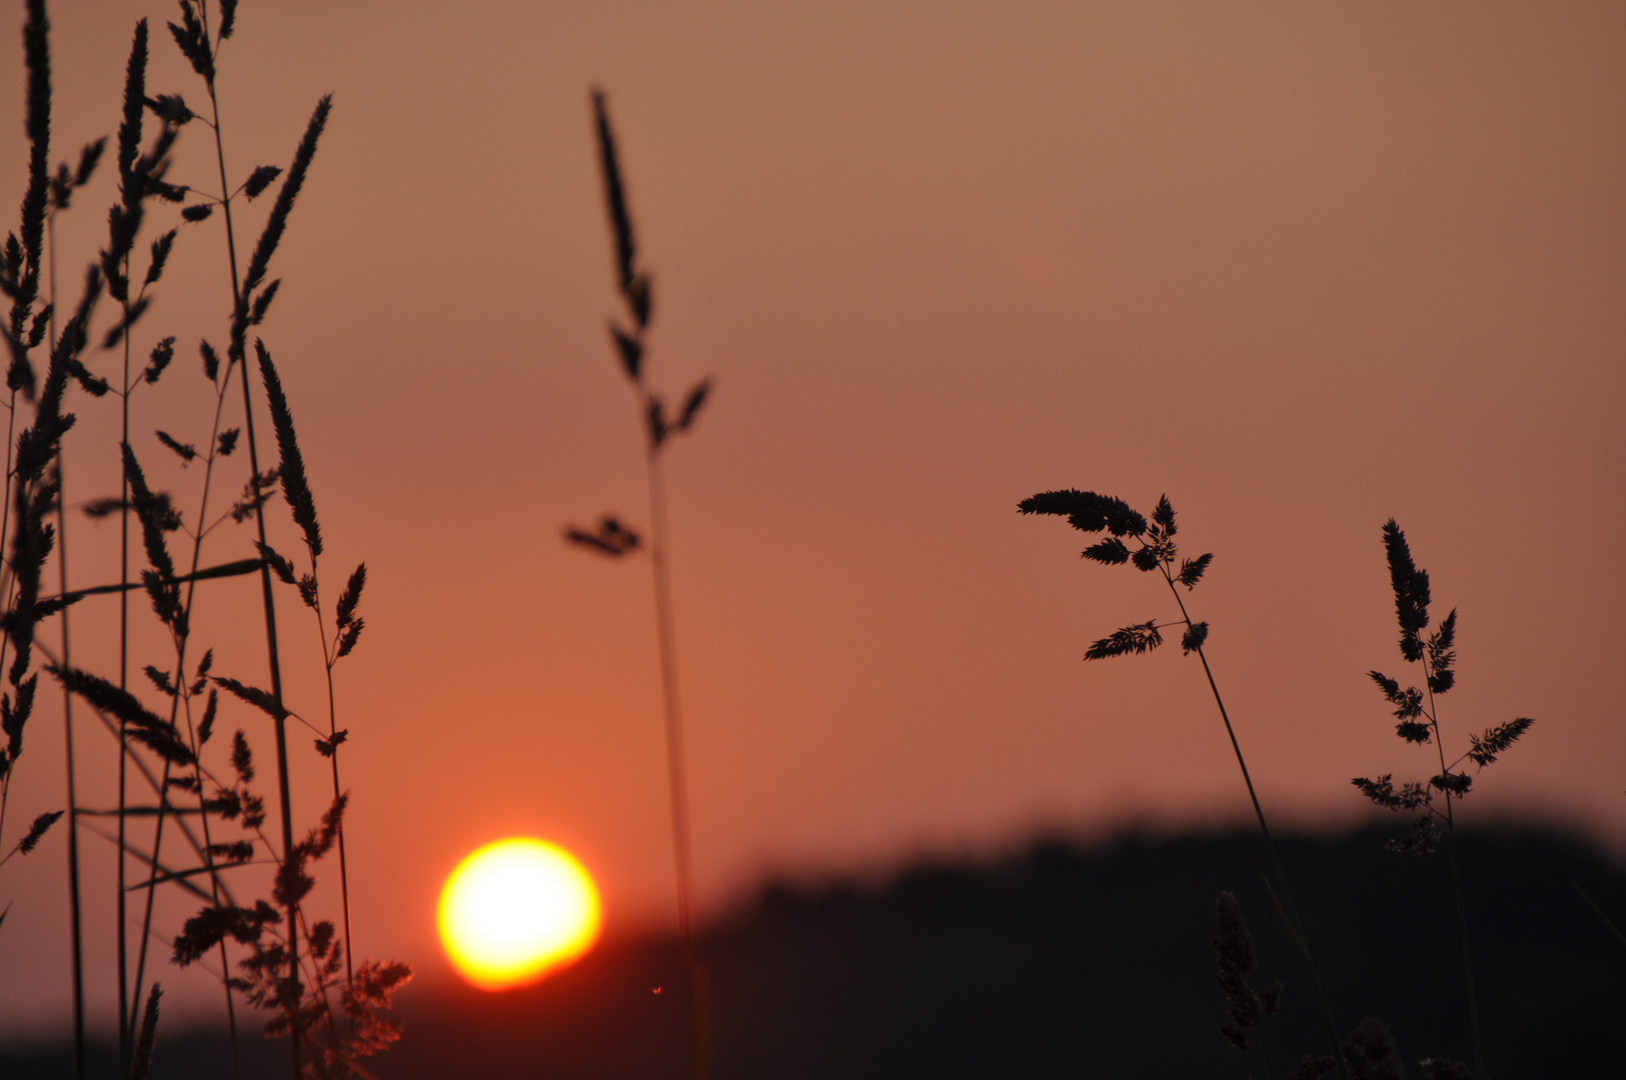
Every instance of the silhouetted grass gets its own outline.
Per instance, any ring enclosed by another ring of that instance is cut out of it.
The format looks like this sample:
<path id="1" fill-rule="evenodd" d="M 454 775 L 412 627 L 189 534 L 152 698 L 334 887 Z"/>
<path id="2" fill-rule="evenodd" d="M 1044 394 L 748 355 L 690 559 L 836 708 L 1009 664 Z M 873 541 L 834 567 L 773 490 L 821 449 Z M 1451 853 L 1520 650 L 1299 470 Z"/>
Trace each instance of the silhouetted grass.
<path id="1" fill-rule="evenodd" d="M 1466 995 L 1477 1077 L 1487 1076 L 1474 977 L 1469 931 L 1455 831 L 1454 801 L 1462 799 L 1472 787 L 1474 777 L 1459 768 L 1467 760 L 1480 770 L 1491 764 L 1528 730 L 1534 721 L 1523 716 L 1486 730 L 1482 736 L 1469 734 L 1470 749 L 1448 764 L 1435 699 L 1455 687 L 1455 638 L 1457 614 L 1454 608 L 1425 641 L 1421 635 L 1429 627 L 1430 584 L 1427 572 L 1416 567 L 1403 531 L 1391 518 L 1382 531 L 1400 631 L 1399 648 L 1407 663 L 1422 663 L 1424 688 L 1401 687 L 1398 681 L 1374 669 L 1368 674 L 1394 709 L 1398 735 L 1410 744 L 1434 743 L 1441 771 L 1426 781 L 1405 783 L 1397 791 L 1390 773 L 1373 779 L 1356 778 L 1351 782 L 1378 807 L 1417 813 L 1411 834 L 1388 844 L 1393 851 L 1432 854 L 1442 828 L 1447 836 L 1462 953 Z M 1442 797 L 1443 810 L 1434 804 L 1435 793 Z"/>
<path id="2" fill-rule="evenodd" d="M 1180 559 L 1174 538 L 1178 531 L 1175 513 L 1166 495 L 1160 498 L 1149 520 L 1119 498 L 1071 489 L 1038 493 L 1018 505 L 1019 513 L 1064 516 L 1072 527 L 1088 534 L 1107 532 L 1109 536 L 1083 550 L 1083 557 L 1107 566 L 1132 565 L 1141 572 L 1156 572 L 1165 582 L 1179 610 L 1179 619 L 1161 623 L 1156 619 L 1124 627 L 1087 647 L 1085 661 L 1149 652 L 1163 645 L 1162 629 L 1182 626 L 1181 645 L 1183 653 L 1197 655 L 1231 744 L 1274 869 L 1279 898 L 1273 893 L 1279 915 L 1307 965 L 1322 1012 L 1332 1060 L 1345 1080 L 1351 1079 L 1331 1012 L 1279 854 L 1233 726 L 1203 649 L 1209 633 L 1207 622 L 1193 622 L 1177 585 L 1191 592 L 1201 580 L 1214 559 L 1210 552 L 1193 559 Z M 1125 543 L 1126 538 L 1137 546 L 1132 549 Z"/>
<path id="3" fill-rule="evenodd" d="M 705 969 L 694 943 L 691 839 L 668 557 L 664 453 L 672 437 L 690 430 L 709 395 L 712 381 L 704 378 L 690 390 L 674 413 L 647 381 L 648 333 L 653 313 L 653 286 L 650 274 L 640 263 L 616 144 L 604 94 L 595 88 L 590 94 L 606 203 L 613 241 L 613 263 L 625 321 L 611 320 L 608 330 L 623 372 L 632 386 L 642 428 L 651 516 L 650 541 L 672 823 L 678 935 L 690 983 L 692 1021 L 688 1073 L 702 1079 L 709 1072 L 710 1044 Z M 620 557 L 641 550 L 640 537 L 612 515 L 604 515 L 596 531 L 567 526 L 566 540 L 611 557 Z"/>
<path id="4" fill-rule="evenodd" d="M 1364 1018 L 1347 1039 L 1338 1039 L 1327 996 L 1315 968 L 1285 873 L 1238 741 L 1204 652 L 1209 625 L 1192 620 L 1177 584 L 1193 590 L 1212 562 L 1211 554 L 1177 562 L 1176 519 L 1167 497 L 1161 497 L 1149 520 L 1121 500 L 1080 490 L 1045 491 L 1021 502 L 1019 512 L 1065 516 L 1081 532 L 1110 534 L 1082 551 L 1084 558 L 1107 565 L 1131 564 L 1143 572 L 1158 572 L 1179 609 L 1179 619 L 1131 624 L 1088 646 L 1086 661 L 1150 652 L 1163 644 L 1162 630 L 1182 627 L 1182 650 L 1198 656 L 1227 732 L 1270 854 L 1280 895 L 1270 891 L 1284 925 L 1307 964 L 1322 1009 L 1331 1055 L 1305 1055 L 1294 1074 L 1296 1080 L 1316 1080 L 1336 1069 L 1347 1078 L 1400 1076 L 1399 1059 L 1387 1026 L 1373 1017 Z M 1469 749 L 1451 763 L 1446 760 L 1435 699 L 1455 686 L 1455 609 L 1425 641 L 1431 599 L 1428 574 L 1416 567 L 1402 530 L 1391 520 L 1382 528 L 1405 660 L 1423 665 L 1424 687 L 1401 688 L 1398 681 L 1374 670 L 1369 675 L 1395 710 L 1397 733 L 1408 742 L 1436 745 L 1440 772 L 1428 780 L 1394 786 L 1392 774 L 1352 781 L 1377 806 L 1418 814 L 1411 834 L 1388 845 L 1396 851 L 1430 853 L 1442 831 L 1450 838 L 1452 878 L 1475 1066 L 1472 1070 L 1458 1062 L 1433 1057 L 1421 1061 L 1429 1080 L 1467 1080 L 1487 1077 L 1461 870 L 1456 850 L 1453 805 L 1472 787 L 1473 777 L 1460 767 L 1467 761 L 1481 769 L 1491 764 L 1528 730 L 1533 722 L 1524 716 L 1469 736 Z M 1252 946 L 1234 897 L 1220 893 L 1218 930 L 1219 980 L 1232 1020 L 1219 1031 L 1241 1051 L 1259 1047 L 1258 1028 L 1278 1006 L 1281 986 L 1255 992 L 1246 979 L 1253 966 Z"/>
<path id="5" fill-rule="evenodd" d="M 0 836 L 14 766 L 37 701 L 36 652 L 63 688 L 69 787 L 68 826 L 77 1069 L 85 1069 L 78 840 L 82 828 L 113 843 L 117 859 L 119 1056 L 125 1076 L 148 1075 L 160 988 L 145 985 L 157 890 L 181 888 L 203 905 L 170 946 L 171 960 L 184 967 L 217 953 L 236 1066 L 234 991 L 270 1013 L 267 1034 L 288 1037 L 293 1076 L 362 1075 L 357 1059 L 393 1042 L 397 1029 L 376 1014 L 411 973 L 403 964 L 354 963 L 341 822 L 350 796 L 341 790 L 336 749 L 346 739 L 333 708 L 332 667 L 356 646 L 363 624 L 357 613 L 365 572 L 358 568 L 338 598 L 333 638 L 328 638 L 316 571 L 322 538 L 289 403 L 267 347 L 256 337 L 256 358 L 280 452 L 276 469 L 260 469 L 246 359 L 248 332 L 263 325 L 281 283 L 267 274 L 313 160 L 331 103 L 321 99 L 288 168 L 258 166 L 235 188 L 228 182 L 215 77 L 219 54 L 236 26 L 236 3 L 219 0 L 214 12 L 201 0 L 184 0 L 169 33 L 210 96 L 210 119 L 193 112 L 179 94 L 154 93 L 147 85 L 148 23 L 137 22 L 128 59 L 116 149 L 118 190 L 104 246 L 91 261 L 77 302 L 59 326 L 54 221 L 92 176 L 105 141 L 87 144 L 76 167 L 50 172 L 50 29 L 43 0 L 29 0 L 25 33 L 30 164 L 19 235 L 9 237 L 0 262 L 0 284 L 12 306 L 6 324 L 9 428 L 3 529 L 8 557 L 0 581 L 5 607 L 0 665 L 11 655 L 0 705 L 7 743 L 0 759 Z M 184 467 L 204 463 L 194 525 L 151 482 L 132 439 L 132 396 L 159 381 L 174 360 L 176 335 L 158 337 L 140 371 L 132 363 L 134 344 L 177 242 L 180 222 L 153 240 L 143 268 L 135 261 L 143 228 L 156 213 L 175 213 L 185 224 L 206 222 L 220 210 L 232 300 L 225 361 L 205 338 L 198 348 L 215 397 L 207 442 L 159 430 L 153 438 Z M 90 399 L 117 396 L 121 491 L 83 504 L 93 519 L 117 513 L 122 533 L 117 584 L 70 589 L 60 448 L 78 419 L 65 405 L 75 387 Z M 284 703 L 272 571 L 315 612 L 328 687 L 328 723 L 313 742 L 331 764 L 334 797 L 316 829 L 295 840 L 285 723 L 307 721 Z M 271 690 L 213 673 L 213 649 L 191 661 L 198 584 L 249 573 L 261 575 L 263 600 L 249 616 L 263 621 Z M 209 762 L 221 691 L 273 717 L 280 837 L 268 836 L 248 741 L 241 729 L 230 738 L 230 780 Z M 116 740 L 120 775 L 112 810 L 86 808 L 75 784 L 73 701 L 83 704 Z M 108 593 L 119 597 L 119 670 L 109 679 L 74 665 L 69 607 Z M 168 705 L 149 709 L 127 684 L 132 650 L 128 596 L 143 591 L 170 644 L 168 662 L 143 665 L 146 681 Z M 207 194 L 166 179 L 183 130 L 196 121 L 212 130 L 221 189 Z M 280 484 L 311 561 L 301 576 L 267 542 L 264 505 Z M 305 911 L 313 867 L 338 845 L 344 932 Z M 283 179 L 244 273 L 237 263 L 233 207 L 265 192 L 280 175 Z M 241 444 L 249 450 L 245 496 L 211 521 L 211 491 L 219 471 Z M 206 568 L 203 547 L 218 526 L 253 517 L 258 535 L 238 557 Z M 240 903 L 228 874 L 248 865 L 271 870 L 270 898 Z M 12 852 L 26 855 L 61 812 L 42 814 Z M 240 371 L 242 427 L 225 427 L 230 382 Z M 129 943 L 125 896 L 142 893 L 141 932 Z M 128 559 L 131 518 L 139 530 L 146 568 L 135 574 Z M 91 370 L 103 352 L 123 353 L 116 382 Z M 60 619 L 61 647 L 46 649 L 37 631 L 50 618 Z M 109 326 L 98 330 L 98 301 L 106 296 L 119 306 Z M 190 563 L 181 563 L 169 548 L 176 532 L 191 542 Z M 44 572 L 55 562 L 57 594 L 44 595 Z M 129 826 L 150 821 L 150 844 L 136 840 Z M 42 382 L 31 354 L 43 348 L 49 360 Z M 111 834 L 79 818 L 114 817 Z M 141 881 L 127 884 L 128 859 L 140 866 Z M 177 863 L 166 829 L 185 844 Z M 132 777 L 151 801 L 133 797 Z"/>
<path id="6" fill-rule="evenodd" d="M 62 687 L 69 805 L 40 813 L 0 859 L 1 869 L 32 850 L 66 816 L 76 1069 L 86 1072 L 79 836 L 105 836 L 117 853 L 119 1064 L 126 1077 L 146 1078 L 153 1065 L 161 988 L 146 972 L 159 889 L 181 889 L 200 905 L 168 947 L 170 961 L 183 969 L 218 959 L 235 1056 L 235 994 L 269 1015 L 267 1034 L 286 1038 L 293 1076 L 366 1076 L 357 1059 L 389 1045 L 399 1030 L 376 1014 L 411 973 L 403 964 L 354 963 L 339 752 L 349 739 L 335 712 L 334 667 L 358 645 L 366 564 L 350 574 L 327 610 L 319 578 L 325 542 L 288 392 L 261 332 L 282 285 L 270 270 L 314 161 L 333 103 L 320 98 L 286 167 L 259 164 L 234 186 L 225 161 L 216 67 L 237 25 L 235 0 L 204 1 L 184 0 L 168 32 L 208 94 L 209 116 L 147 86 L 148 26 L 138 22 L 132 37 L 115 148 L 118 192 L 102 248 L 89 260 L 71 300 L 58 288 L 55 223 L 95 174 L 107 140 L 94 140 L 52 171 L 49 27 L 44 0 L 28 0 L 24 37 L 29 165 L 18 228 L 0 252 L 0 285 L 7 299 L 7 464 L 0 512 L 3 688 L 0 692 L 0 846 L 26 726 L 39 710 L 41 669 Z M 691 430 L 712 389 L 704 379 L 671 408 L 648 379 L 654 291 L 639 252 L 620 156 L 603 93 L 591 97 L 621 315 L 609 324 L 610 342 L 637 404 L 650 500 L 649 541 L 610 514 L 595 529 L 567 528 L 566 540 L 611 557 L 651 554 L 673 842 L 679 964 L 689 983 L 688 1073 L 703 1078 L 713 1066 L 707 969 L 692 907 L 692 843 L 671 590 L 664 457 L 673 437 Z M 1180 614 L 1123 626 L 1087 646 L 1086 661 L 1152 653 L 1177 628 L 1183 653 L 1198 656 L 1272 860 L 1264 890 L 1310 974 L 1330 1054 L 1301 1058 L 1294 1076 L 1309 1080 L 1337 1071 L 1351 1080 L 1399 1075 L 1401 1056 L 1387 1026 L 1368 1016 L 1341 1039 L 1271 830 L 1205 650 L 1210 625 L 1193 619 L 1185 602 L 1214 559 L 1179 557 L 1175 511 L 1165 496 L 1148 517 L 1113 497 L 1073 489 L 1038 493 L 1020 504 L 1021 512 L 1065 516 L 1076 530 L 1107 535 L 1083 550 L 1085 559 L 1160 575 Z M 1455 610 L 1428 637 L 1429 577 L 1414 564 L 1404 535 L 1392 520 L 1383 529 L 1405 660 L 1424 665 L 1422 689 L 1372 671 L 1406 742 L 1436 745 L 1439 774 L 1396 787 L 1390 774 L 1353 781 L 1376 805 L 1417 814 L 1412 834 L 1390 846 L 1424 853 L 1448 837 L 1475 1069 L 1438 1057 L 1421 1061 L 1429 1080 L 1487 1076 L 1454 809 L 1474 781 L 1462 763 L 1488 767 L 1531 727 L 1522 716 L 1469 737 L 1469 750 L 1448 762 L 1435 700 L 1454 686 Z M 202 338 L 197 350 L 215 397 L 207 439 L 155 430 L 165 464 L 203 468 L 191 525 L 144 461 L 131 404 L 172 367 L 178 335 L 148 335 L 148 313 L 173 253 L 212 221 L 222 226 L 231 301 L 223 352 Z M 90 517 L 118 516 L 122 534 L 116 583 L 71 588 L 62 447 L 84 402 L 92 423 L 112 424 L 91 403 L 112 394 L 118 401 L 120 491 L 84 502 Z M 1234 893 L 1219 892 L 1214 943 L 1229 1021 L 1219 1031 L 1238 1050 L 1260 1050 L 1284 989 L 1251 983 L 1262 964 Z M 266 679 L 214 672 L 213 651 L 193 641 L 198 585 L 247 573 L 260 576 L 260 602 L 227 616 L 264 624 Z M 313 614 L 327 687 L 326 727 L 293 709 L 285 697 L 276 598 L 279 583 Z M 307 727 L 332 776 L 332 797 L 316 824 L 298 837 L 290 792 L 289 720 Z M 116 749 L 119 772 L 115 807 L 97 808 L 76 787 L 75 703 L 103 725 Z M 119 670 L 106 676 L 75 666 L 70 617 L 96 618 L 89 597 L 118 596 Z M 260 711 L 272 720 L 277 807 L 273 828 L 245 732 L 214 742 L 223 707 Z M 139 669 L 164 704 L 151 708 L 131 686 L 130 594 L 140 590 L 167 638 L 168 655 Z M 220 188 L 209 193 L 170 182 L 170 166 L 192 124 L 210 129 Z M 925 983 L 874 1010 L 954 1040 L 940 1016 L 919 1020 L 944 1001 Z M 341 924 L 309 911 L 317 864 L 338 854 Z M 275 466 L 261 468 L 247 346 L 252 333 L 256 371 L 278 449 Z M 265 508 L 279 489 L 305 556 L 301 567 L 273 546 Z M 281 180 L 245 266 L 237 259 L 237 214 Z M 212 519 L 213 487 L 241 446 L 248 457 L 241 499 Z M 255 536 L 223 561 L 204 566 L 205 540 L 253 519 Z M 948 886 L 945 904 L 1010 918 L 998 905 Z M 125 903 L 128 892 L 141 895 L 141 930 L 131 945 Z M 803 1005 L 865 993 L 851 977 Z M 894 946 L 932 913 L 913 908 L 891 935 Z M 935 943 L 925 966 L 948 972 L 953 944 Z M 233 377 L 242 395 L 241 427 L 226 427 Z M 247 866 L 269 873 L 263 896 L 240 884 Z M 139 531 L 144 568 L 130 566 L 131 525 Z M 117 349 L 117 378 L 93 369 Z M 1584 901 L 1620 936 L 1604 910 L 1576 883 Z M 54 618 L 61 637 L 54 651 L 41 631 Z M 136 336 L 152 342 L 138 371 Z M 727 948 L 728 928 L 705 947 Z M 95 822 L 114 818 L 111 836 Z"/>

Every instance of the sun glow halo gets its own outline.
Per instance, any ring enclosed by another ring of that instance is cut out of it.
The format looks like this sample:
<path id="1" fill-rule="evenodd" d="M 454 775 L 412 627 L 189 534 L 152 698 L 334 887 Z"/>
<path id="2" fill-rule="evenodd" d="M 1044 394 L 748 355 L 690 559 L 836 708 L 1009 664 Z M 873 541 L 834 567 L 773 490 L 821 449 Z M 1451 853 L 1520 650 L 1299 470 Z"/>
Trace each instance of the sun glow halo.
<path id="1" fill-rule="evenodd" d="M 467 856 L 448 877 L 438 904 L 437 921 L 442 945 L 454 966 L 469 982 L 482 989 L 499 990 L 529 983 L 585 954 L 596 942 L 602 921 L 598 893 L 588 872 L 572 855 L 556 845 L 530 838 L 512 838 L 485 845 Z"/>

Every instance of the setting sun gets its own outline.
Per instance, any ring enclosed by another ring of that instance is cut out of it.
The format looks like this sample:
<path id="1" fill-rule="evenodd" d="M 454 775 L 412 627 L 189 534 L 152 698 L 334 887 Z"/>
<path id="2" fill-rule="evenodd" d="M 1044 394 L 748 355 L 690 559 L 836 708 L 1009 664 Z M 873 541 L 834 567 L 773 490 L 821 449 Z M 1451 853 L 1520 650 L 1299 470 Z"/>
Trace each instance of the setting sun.
<path id="1" fill-rule="evenodd" d="M 481 989 L 498 990 L 529 983 L 583 955 L 596 942 L 601 924 L 600 902 L 591 876 L 572 855 L 556 845 L 529 838 L 511 838 L 483 846 L 466 857 L 448 877 L 438 904 L 437 921 L 443 948 L 460 974 Z"/>

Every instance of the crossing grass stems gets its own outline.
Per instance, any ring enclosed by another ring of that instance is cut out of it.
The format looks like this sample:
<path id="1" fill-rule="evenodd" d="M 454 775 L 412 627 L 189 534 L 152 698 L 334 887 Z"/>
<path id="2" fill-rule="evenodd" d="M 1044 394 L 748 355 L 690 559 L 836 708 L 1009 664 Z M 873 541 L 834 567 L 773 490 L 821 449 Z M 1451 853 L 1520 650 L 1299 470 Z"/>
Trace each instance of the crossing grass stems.
<path id="1" fill-rule="evenodd" d="M 93 140 L 69 163 L 51 169 L 51 36 L 45 0 L 26 0 L 24 36 L 29 174 L 17 230 L 0 251 L 0 287 L 5 299 L 7 465 L 0 525 L 7 557 L 0 569 L 0 666 L 6 670 L 0 700 L 0 841 L 25 729 L 38 710 L 41 671 L 62 687 L 68 806 L 40 814 L 0 861 L 31 854 L 52 825 L 67 817 L 76 1070 L 85 1075 L 83 915 L 88 905 L 80 892 L 81 834 L 106 840 L 115 851 L 119 1049 L 124 1075 L 145 1078 L 152 1065 L 162 990 L 148 975 L 158 890 L 179 889 L 200 906 L 169 944 L 169 961 L 181 969 L 215 962 L 237 1072 L 239 1000 L 266 1013 L 265 1033 L 287 1040 L 292 1077 L 370 1076 L 361 1059 L 392 1044 L 400 1029 L 380 1014 L 412 972 L 405 963 L 354 962 L 339 751 L 350 733 L 339 726 L 333 673 L 361 638 L 365 564 L 350 572 L 328 612 L 319 576 L 323 540 L 287 393 L 261 332 L 281 283 L 268 274 L 326 126 L 332 101 L 320 99 L 288 167 L 260 165 L 235 185 L 228 180 L 216 73 L 238 21 L 236 0 L 182 0 L 167 33 L 202 83 L 208 113 L 148 87 L 149 23 L 134 27 L 114 154 L 118 189 L 104 245 L 89 262 L 71 307 L 58 291 L 54 225 L 96 173 L 108 141 Z M 148 334 L 146 318 L 175 247 L 204 240 L 211 218 L 221 225 L 232 301 L 223 351 L 202 337 L 196 349 L 214 398 L 203 441 L 155 430 L 153 451 L 138 450 L 132 406 L 171 369 L 179 336 Z M 116 423 L 121 490 L 78 503 L 89 518 L 117 517 L 121 532 L 117 581 L 71 588 L 62 447 L 70 433 Z M 251 618 L 265 628 L 268 687 L 213 671 L 214 650 L 193 643 L 198 586 L 247 574 L 261 579 L 255 610 L 224 611 L 217 619 Z M 312 613 L 327 692 L 325 724 L 307 717 L 284 700 L 276 601 L 281 586 Z M 332 800 L 315 825 L 297 840 L 289 786 L 289 721 L 309 728 L 332 776 Z M 119 763 L 114 807 L 100 810 L 78 785 L 74 704 L 101 726 Z M 107 614 L 89 598 L 117 596 L 118 671 L 103 675 L 75 666 L 68 618 L 79 609 L 75 632 Z M 210 744 L 223 714 L 244 708 L 267 715 L 274 733 L 276 825 L 272 827 L 246 731 Z M 132 688 L 131 594 L 144 594 L 169 643 L 168 656 L 140 668 L 148 686 Z M 170 181 L 172 162 L 198 128 L 207 129 L 220 186 L 207 191 Z M 189 524 L 170 494 L 150 482 L 152 452 L 196 471 L 196 516 Z M 339 924 L 308 910 L 316 865 L 336 851 L 341 888 Z M 281 180 L 246 267 L 239 267 L 235 215 Z M 270 544 L 266 511 L 279 490 L 304 550 L 300 566 Z M 254 424 L 258 383 L 277 443 L 277 464 L 262 469 Z M 231 557 L 206 565 L 204 548 L 252 521 L 254 534 Z M 214 488 L 247 452 L 242 495 L 222 510 Z M 39 634 L 51 618 L 59 621 L 60 643 L 53 650 Z M 131 533 L 138 535 L 146 565 L 131 569 Z M 149 217 L 170 226 L 142 246 Z M 111 395 L 120 405 L 114 418 L 95 402 Z M 243 405 L 234 419 L 230 391 L 235 377 Z M 153 342 L 138 368 L 134 341 Z M 127 905 L 131 893 L 139 899 L 139 930 Z M 248 899 L 259 879 L 270 895 Z M 45 586 L 53 561 L 57 590 Z"/>

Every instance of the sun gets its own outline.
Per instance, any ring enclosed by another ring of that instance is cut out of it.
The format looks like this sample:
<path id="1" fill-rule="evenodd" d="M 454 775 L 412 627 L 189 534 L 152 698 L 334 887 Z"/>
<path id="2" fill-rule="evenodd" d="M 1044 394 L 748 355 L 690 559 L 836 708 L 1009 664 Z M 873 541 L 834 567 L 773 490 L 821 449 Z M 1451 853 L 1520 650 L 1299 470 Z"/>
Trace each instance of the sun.
<path id="1" fill-rule="evenodd" d="M 484 845 L 466 857 L 449 876 L 438 901 L 437 922 L 442 945 L 455 968 L 472 984 L 486 990 L 506 989 L 532 982 L 580 957 L 595 944 L 601 927 L 601 909 L 596 889 L 588 872 L 570 853 L 553 844 L 521 836 Z"/>

